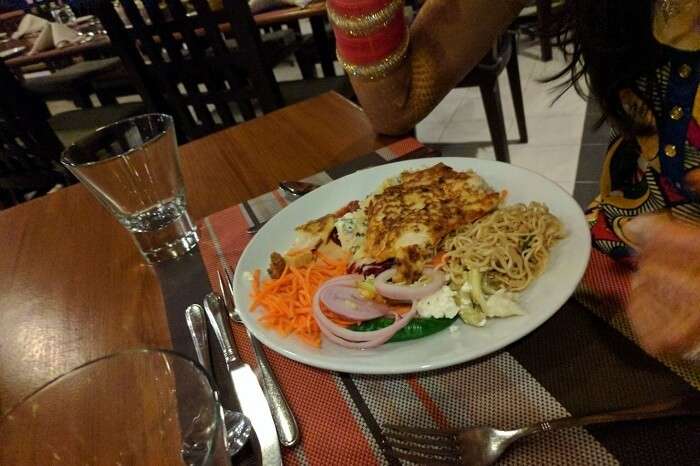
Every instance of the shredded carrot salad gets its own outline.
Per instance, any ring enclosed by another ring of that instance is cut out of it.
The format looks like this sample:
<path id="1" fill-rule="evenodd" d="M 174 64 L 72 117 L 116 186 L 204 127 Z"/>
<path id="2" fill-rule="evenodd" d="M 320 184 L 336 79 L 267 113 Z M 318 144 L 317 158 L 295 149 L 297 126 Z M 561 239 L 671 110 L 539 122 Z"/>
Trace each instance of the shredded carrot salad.
<path id="1" fill-rule="evenodd" d="M 332 260 L 320 254 L 309 265 L 301 267 L 295 267 L 287 265 L 279 278 L 275 279 L 268 278 L 261 282 L 259 269 L 254 272 L 253 279 L 251 312 L 261 306 L 264 312 L 259 321 L 267 327 L 273 329 L 285 337 L 293 333 L 303 341 L 315 347 L 320 347 L 321 341 L 321 334 L 312 312 L 312 299 L 318 288 L 326 281 L 332 278 L 345 275 L 348 265 L 348 259 Z M 356 322 L 344 318 L 324 309 L 329 318 L 339 325 L 348 326 Z"/>

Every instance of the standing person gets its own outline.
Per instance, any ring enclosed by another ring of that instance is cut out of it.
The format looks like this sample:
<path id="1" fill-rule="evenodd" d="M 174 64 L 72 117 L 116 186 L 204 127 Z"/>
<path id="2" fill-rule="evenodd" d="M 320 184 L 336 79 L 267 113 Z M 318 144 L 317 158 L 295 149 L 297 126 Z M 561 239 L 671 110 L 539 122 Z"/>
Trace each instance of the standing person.
<path id="1" fill-rule="evenodd" d="M 636 263 L 638 268 L 633 280 L 628 316 L 642 347 L 650 353 L 700 361 L 700 229 L 696 226 L 700 221 L 700 108 L 700 0 L 567 0 L 556 27 L 569 61 L 558 77 L 566 77 L 576 90 L 588 89 L 615 130 L 601 174 L 601 192 L 587 212 L 595 247 L 618 260 Z M 403 17 L 403 0 L 327 0 L 328 11 L 335 33 L 338 52 L 364 110 L 378 133 L 403 134 L 426 116 L 488 51 L 497 37 L 506 29 L 527 2 L 523 0 L 426 0 L 409 30 Z"/>

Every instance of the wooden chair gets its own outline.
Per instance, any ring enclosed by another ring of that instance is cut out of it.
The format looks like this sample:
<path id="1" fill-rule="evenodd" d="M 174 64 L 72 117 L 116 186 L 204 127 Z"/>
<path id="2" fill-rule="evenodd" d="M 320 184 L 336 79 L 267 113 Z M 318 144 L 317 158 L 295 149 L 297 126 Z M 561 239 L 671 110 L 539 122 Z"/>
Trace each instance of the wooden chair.
<path id="1" fill-rule="evenodd" d="M 145 10 L 140 12 L 133 0 L 104 1 L 98 4 L 96 12 L 146 104 L 150 110 L 168 113 L 174 116 L 181 140 L 191 140 L 255 117 L 259 111 L 268 112 L 283 106 L 282 94 L 273 74 L 269 56 L 264 53 L 260 34 L 245 0 L 225 0 L 221 11 L 212 11 L 206 0 L 191 0 L 196 14 L 188 13 L 180 0 L 165 0 L 159 8 L 158 2 L 144 2 Z M 230 34 L 230 40 L 226 40 L 224 33 Z"/>
<path id="2" fill-rule="evenodd" d="M 510 163 L 508 143 L 498 80 L 501 73 L 507 70 L 521 143 L 527 143 L 528 139 L 517 51 L 517 34 L 513 31 L 509 31 L 498 40 L 496 45 L 482 60 L 460 83 L 457 87 L 479 87 L 487 118 L 491 137 L 497 160 Z"/>
<path id="3" fill-rule="evenodd" d="M 539 38 L 541 52 L 540 59 L 545 62 L 552 60 L 553 56 L 553 49 L 552 24 L 555 14 L 564 6 L 565 0 L 530 0 L 529 5 L 524 8 L 515 22 L 515 25 L 523 32 L 533 39 Z"/>
<path id="4" fill-rule="evenodd" d="M 9 69 L 0 62 L 0 84 L 3 90 L 0 94 L 0 209 L 22 202 L 26 193 L 36 191 L 44 193 L 58 184 L 69 184 L 72 179 L 58 162 L 63 146 L 48 123 L 49 113 L 45 105 L 22 87 Z"/>

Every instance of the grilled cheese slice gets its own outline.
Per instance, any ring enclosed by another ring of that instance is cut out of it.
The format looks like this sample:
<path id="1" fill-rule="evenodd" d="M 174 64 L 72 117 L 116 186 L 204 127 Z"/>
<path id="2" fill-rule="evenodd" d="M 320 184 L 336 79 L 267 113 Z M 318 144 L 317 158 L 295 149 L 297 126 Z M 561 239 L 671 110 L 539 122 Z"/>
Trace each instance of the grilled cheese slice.
<path id="1" fill-rule="evenodd" d="M 352 201 L 333 213 L 324 216 L 305 223 L 296 228 L 296 235 L 294 243 L 291 248 L 287 251 L 283 257 L 286 264 L 297 267 L 304 266 L 313 260 L 314 252 L 318 251 L 327 256 L 333 258 L 340 258 L 345 253 L 330 240 L 335 228 L 335 222 L 344 215 L 349 212 L 353 212 L 359 208 L 359 201 Z M 271 258 L 271 268 L 274 264 L 275 258 Z"/>
<path id="2" fill-rule="evenodd" d="M 425 263 L 433 257 L 442 239 L 461 225 L 472 222 L 497 208 L 503 198 L 502 194 L 494 191 L 473 171 L 458 172 L 441 163 L 429 168 L 401 174 L 397 183 L 388 186 L 380 192 L 373 195 L 366 206 L 367 230 L 362 252 L 377 263 L 393 258 L 396 262 L 397 272 L 394 277 L 395 282 L 412 283 L 420 277 Z"/>

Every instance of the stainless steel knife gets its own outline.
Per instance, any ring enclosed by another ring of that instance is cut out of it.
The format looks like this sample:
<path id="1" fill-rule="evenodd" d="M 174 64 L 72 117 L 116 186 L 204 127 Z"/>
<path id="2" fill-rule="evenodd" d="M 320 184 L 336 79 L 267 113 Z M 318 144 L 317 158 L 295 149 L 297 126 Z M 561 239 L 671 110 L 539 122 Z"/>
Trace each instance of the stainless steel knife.
<path id="1" fill-rule="evenodd" d="M 249 418 L 259 443 L 262 466 L 276 466 L 282 464 L 279 440 L 269 406 L 257 378 L 249 365 L 242 361 L 236 349 L 228 315 L 219 296 L 214 293 L 209 293 L 204 299 L 204 308 L 211 327 L 223 353 L 227 370 L 242 413 Z"/>

